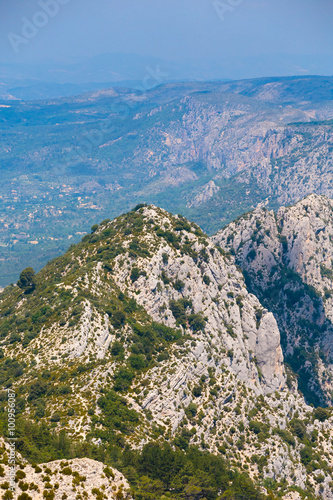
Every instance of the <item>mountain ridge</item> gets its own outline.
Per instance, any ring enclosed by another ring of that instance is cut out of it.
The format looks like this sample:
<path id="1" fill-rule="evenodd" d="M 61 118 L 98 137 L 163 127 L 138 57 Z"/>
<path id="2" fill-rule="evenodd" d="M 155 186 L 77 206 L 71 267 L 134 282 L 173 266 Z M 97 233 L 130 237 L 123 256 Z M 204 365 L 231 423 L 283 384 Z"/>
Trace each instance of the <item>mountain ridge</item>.
<path id="1" fill-rule="evenodd" d="M 208 238 L 195 223 L 156 207 L 141 204 L 127 214 L 92 227 L 92 232 L 36 275 L 25 269 L 17 286 L 7 287 L 0 295 L 0 325 L 1 345 L 0 376 L 5 387 L 16 390 L 19 413 L 19 451 L 28 458 L 40 459 L 25 430 L 31 417 L 37 421 L 34 431 L 38 437 L 40 426 L 50 425 L 57 435 L 64 431 L 77 449 L 84 446 L 97 456 L 101 455 L 124 473 L 134 489 L 134 497 L 139 494 L 134 472 L 128 469 L 126 450 L 129 445 L 134 453 L 148 453 L 149 446 L 172 446 L 173 452 L 191 456 L 193 446 L 227 460 L 230 466 L 249 476 L 272 499 L 278 491 L 286 499 L 332 498 L 332 410 L 308 406 L 297 389 L 297 379 L 283 362 L 279 328 L 272 312 L 248 291 L 241 269 L 235 265 L 234 256 Z M 164 493 L 154 493 L 157 499 L 167 492 L 179 498 L 169 485 L 159 486 Z M 317 197 L 306 202 L 316 210 Z M 0 412 L 4 412 L 5 396 L 2 392 Z"/>

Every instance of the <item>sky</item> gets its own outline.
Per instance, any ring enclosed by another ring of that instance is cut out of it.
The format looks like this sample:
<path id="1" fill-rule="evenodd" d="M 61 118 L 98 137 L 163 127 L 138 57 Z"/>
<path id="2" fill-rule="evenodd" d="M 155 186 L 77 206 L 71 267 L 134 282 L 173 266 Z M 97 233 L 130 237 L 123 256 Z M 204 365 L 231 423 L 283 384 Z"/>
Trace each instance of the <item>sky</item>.
<path id="1" fill-rule="evenodd" d="M 265 76 L 269 74 L 307 74 L 311 73 L 333 75 L 333 64 L 331 56 L 333 44 L 333 0 L 0 0 L 0 63 L 46 63 L 59 64 L 77 62 L 100 54 L 111 53 L 137 54 L 149 58 L 158 58 L 186 66 L 208 67 L 218 75 L 230 78 L 242 76 Z"/>

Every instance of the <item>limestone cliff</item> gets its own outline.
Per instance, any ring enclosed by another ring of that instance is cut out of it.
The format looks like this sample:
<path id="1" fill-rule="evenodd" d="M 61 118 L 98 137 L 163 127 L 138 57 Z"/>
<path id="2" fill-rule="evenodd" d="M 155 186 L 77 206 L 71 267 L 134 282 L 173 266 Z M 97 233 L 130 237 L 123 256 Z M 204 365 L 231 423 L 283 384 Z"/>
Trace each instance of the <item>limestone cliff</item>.
<path id="1" fill-rule="evenodd" d="M 234 253 L 236 261 L 245 271 L 252 289 L 269 310 L 274 312 L 284 339 L 285 354 L 294 368 L 302 373 L 301 382 L 304 389 L 304 380 L 308 378 L 308 390 L 318 394 L 309 399 L 331 401 L 332 381 L 332 341 L 333 337 L 332 316 L 333 297 L 332 299 L 333 202 L 326 197 L 311 195 L 294 206 L 280 208 L 276 214 L 263 208 L 259 208 L 226 227 L 213 238 L 215 242 Z"/>

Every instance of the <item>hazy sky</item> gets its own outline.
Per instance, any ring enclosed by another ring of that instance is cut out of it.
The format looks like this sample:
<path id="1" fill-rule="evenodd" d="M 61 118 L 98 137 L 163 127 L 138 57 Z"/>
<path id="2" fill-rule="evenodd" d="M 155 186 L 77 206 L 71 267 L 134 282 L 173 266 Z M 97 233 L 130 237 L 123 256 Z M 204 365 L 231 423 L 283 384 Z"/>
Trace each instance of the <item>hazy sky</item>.
<path id="1" fill-rule="evenodd" d="M 333 74 L 333 66 L 330 62 L 333 45 L 333 0 L 219 0 L 219 16 L 213 0 L 0 0 L 0 62 L 26 62 L 45 61 L 69 62 L 103 53 L 118 52 L 134 53 L 146 56 L 155 56 L 172 61 L 212 61 L 216 64 L 226 58 L 252 57 L 267 60 L 267 55 L 273 58 L 278 55 L 292 58 L 296 73 L 312 71 L 306 65 L 305 55 L 322 60 L 325 74 Z M 60 11 L 52 16 L 45 14 L 40 16 L 41 2 Z M 40 25 L 32 33 L 24 29 L 26 22 L 22 17 Z"/>

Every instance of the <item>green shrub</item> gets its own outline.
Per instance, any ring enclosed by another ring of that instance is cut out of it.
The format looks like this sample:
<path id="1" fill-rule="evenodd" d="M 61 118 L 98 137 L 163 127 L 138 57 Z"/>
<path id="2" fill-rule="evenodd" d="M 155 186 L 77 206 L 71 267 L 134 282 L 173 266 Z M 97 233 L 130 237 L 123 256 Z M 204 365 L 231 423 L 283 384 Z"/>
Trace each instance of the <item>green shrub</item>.
<path id="1" fill-rule="evenodd" d="M 32 384 L 30 388 L 28 399 L 28 401 L 32 401 L 36 399 L 45 395 L 47 390 L 48 386 L 46 382 L 42 380 L 38 380 Z"/>
<path id="2" fill-rule="evenodd" d="M 130 434 L 140 421 L 140 416 L 135 410 L 128 408 L 128 404 L 127 401 L 112 390 L 101 396 L 97 402 L 102 411 L 102 422 L 104 427 L 110 431 L 116 429 L 125 434 Z M 106 434 L 101 436 L 109 440 L 110 435 Z"/>
<path id="3" fill-rule="evenodd" d="M 28 494 L 24 492 L 25 493 L 20 494 L 17 499 L 18 500 L 32 500 L 32 497 Z"/>
<path id="4" fill-rule="evenodd" d="M 194 387 L 192 392 L 195 398 L 196 397 L 200 397 L 202 394 L 202 388 L 201 386 L 197 386 L 195 387 Z"/>
<path id="5" fill-rule="evenodd" d="M 113 472 L 109 467 L 105 467 L 103 470 L 104 473 L 107 478 L 115 479 L 113 478 L 115 477 Z"/>
<path id="6" fill-rule="evenodd" d="M 313 457 L 313 453 L 312 449 L 308 446 L 305 446 L 305 447 L 301 449 L 300 454 L 301 458 L 301 462 L 305 465 L 307 465 L 312 461 Z"/>
<path id="7" fill-rule="evenodd" d="M 187 309 L 192 307 L 192 302 L 189 300 L 185 299 L 181 299 L 177 301 L 173 300 L 170 300 L 170 308 L 173 315 L 176 320 L 176 323 L 186 328 L 187 317 L 186 312 Z"/>
<path id="8" fill-rule="evenodd" d="M 295 440 L 293 436 L 289 431 L 278 428 L 274 428 L 276 429 L 273 429 L 273 433 L 278 435 L 288 444 L 292 446 L 295 446 Z"/>
<path id="9" fill-rule="evenodd" d="M 237 338 L 237 334 L 236 334 L 232 325 L 227 325 L 227 331 L 229 335 L 233 338 Z"/>
<path id="10" fill-rule="evenodd" d="M 19 484 L 19 488 L 23 491 L 27 491 L 29 488 L 29 484 L 25 482 L 21 481 L 19 481 L 18 486 Z"/>
<path id="11" fill-rule="evenodd" d="M 203 277 L 203 281 L 207 286 L 209 285 L 211 281 L 208 275 L 204 275 Z"/>
<path id="12" fill-rule="evenodd" d="M 57 393 L 61 395 L 66 395 L 71 393 L 72 391 L 71 387 L 68 385 L 60 385 L 57 389 Z"/>
<path id="13" fill-rule="evenodd" d="M 53 422 L 59 422 L 61 418 L 61 416 L 59 412 L 55 412 L 50 418 L 50 421 Z"/>
<path id="14" fill-rule="evenodd" d="M 191 227 L 187 220 L 182 216 L 178 214 L 179 220 L 177 220 L 175 227 L 175 231 L 184 231 L 191 232 Z"/>
<path id="15" fill-rule="evenodd" d="M 128 361 L 132 368 L 136 369 L 137 370 L 143 369 L 146 365 L 145 357 L 143 355 L 137 354 L 131 354 L 128 359 Z"/>
<path id="16" fill-rule="evenodd" d="M 194 418 L 196 416 L 197 412 L 197 405 L 195 403 L 191 402 L 187 408 L 185 409 L 185 413 L 188 418 Z"/>
<path id="17" fill-rule="evenodd" d="M 9 338 L 9 343 L 12 344 L 16 342 L 20 342 L 21 340 L 21 336 L 17 333 L 12 333 L 10 337 Z"/>
<path id="18" fill-rule="evenodd" d="M 132 210 L 132 212 L 136 212 L 142 208 L 149 206 L 145 203 L 140 203 L 136 205 Z"/>
<path id="19" fill-rule="evenodd" d="M 3 500 L 10 500 L 14 498 L 13 493 L 9 490 L 7 490 L 2 497 Z"/>
<path id="20" fill-rule="evenodd" d="M 300 439 L 302 440 L 305 436 L 306 438 L 306 427 L 303 421 L 298 419 L 292 419 L 290 422 L 290 427 L 293 433 L 294 434 Z"/>
<path id="21" fill-rule="evenodd" d="M 182 281 L 177 279 L 173 284 L 173 286 L 175 289 L 175 290 L 180 292 L 185 286 L 185 283 Z"/>
<path id="22" fill-rule="evenodd" d="M 126 317 L 123 311 L 119 310 L 112 312 L 112 314 L 110 319 L 112 326 L 116 329 L 118 329 L 125 325 L 126 320 Z"/>
<path id="23" fill-rule="evenodd" d="M 331 414 L 331 410 L 327 408 L 323 408 L 319 407 L 315 409 L 314 414 L 314 418 L 322 422 L 330 418 Z"/>
<path id="24" fill-rule="evenodd" d="M 66 467 L 64 468 L 60 471 L 60 475 L 61 474 L 69 476 L 72 475 L 72 469 L 70 467 Z"/>
<path id="25" fill-rule="evenodd" d="M 267 434 L 269 429 L 269 425 L 259 421 L 252 421 L 254 420 L 250 421 L 249 426 L 250 430 L 256 434 L 258 434 L 262 433 L 265 435 Z"/>
<path id="26" fill-rule="evenodd" d="M 170 284 L 170 280 L 166 274 L 164 270 L 162 270 L 161 274 L 161 278 L 162 282 L 166 285 Z"/>
<path id="27" fill-rule="evenodd" d="M 128 390 L 131 385 L 133 380 L 135 376 L 135 372 L 132 370 L 128 368 L 120 368 L 116 373 L 114 376 L 114 389 L 115 391 L 124 392 Z"/>
<path id="28" fill-rule="evenodd" d="M 111 353 L 113 356 L 118 357 L 123 357 L 125 350 L 123 346 L 119 341 L 115 341 L 110 347 Z"/>

